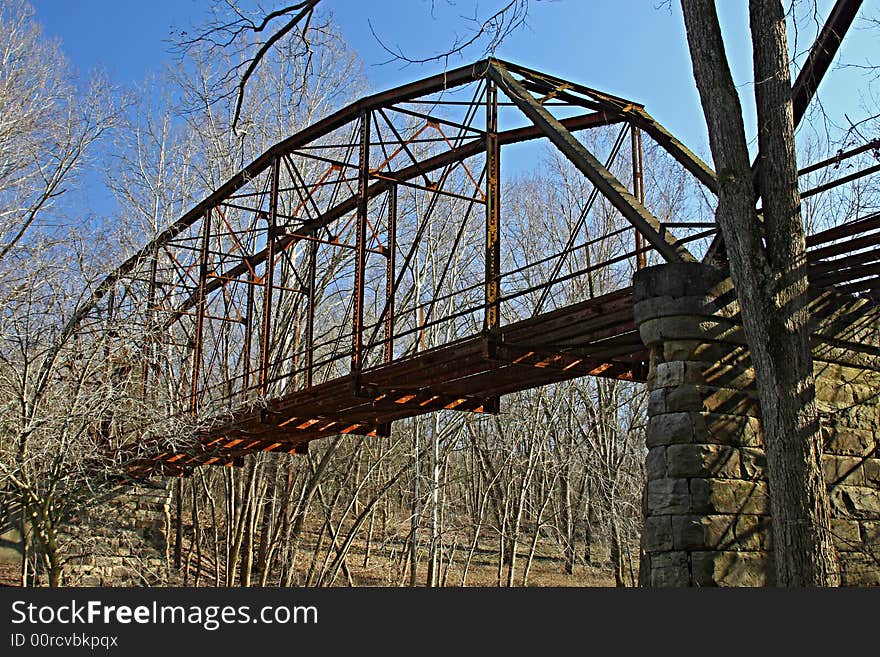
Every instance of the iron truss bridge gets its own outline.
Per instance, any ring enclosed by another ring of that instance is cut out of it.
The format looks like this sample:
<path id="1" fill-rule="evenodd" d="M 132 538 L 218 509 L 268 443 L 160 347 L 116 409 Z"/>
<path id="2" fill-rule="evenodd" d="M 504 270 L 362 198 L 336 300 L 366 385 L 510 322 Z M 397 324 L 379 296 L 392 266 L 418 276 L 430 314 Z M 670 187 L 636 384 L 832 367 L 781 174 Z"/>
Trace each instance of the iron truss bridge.
<path id="1" fill-rule="evenodd" d="M 394 421 L 441 409 L 496 414 L 502 395 L 587 375 L 639 381 L 647 377 L 648 355 L 634 326 L 630 282 L 634 270 L 655 263 L 725 258 L 712 213 L 692 207 L 693 216 L 665 217 L 647 166 L 673 168 L 709 197 L 716 192 L 715 173 L 650 115 L 641 104 L 493 57 L 361 99 L 276 144 L 207 196 L 109 275 L 70 321 L 69 332 L 124 325 L 141 338 L 121 359 L 138 369 L 139 395 L 180 418 L 191 418 L 195 440 L 178 449 L 156 438 L 156 451 L 131 467 L 131 476 L 186 473 L 198 465 L 231 465 L 253 451 L 303 453 L 311 440 L 334 434 L 388 435 Z M 809 236 L 810 279 L 814 287 L 861 295 L 877 293 L 880 216 L 874 214 Z M 848 2 L 838 2 L 793 89 L 798 122 L 849 23 Z M 502 183 L 502 168 L 537 157 L 554 158 L 577 202 L 574 213 L 547 201 L 546 177 Z M 875 171 L 869 168 L 801 192 L 805 198 Z M 871 145 L 804 168 L 804 175 L 865 152 Z M 542 152 L 528 145 L 539 140 L 552 146 Z"/>

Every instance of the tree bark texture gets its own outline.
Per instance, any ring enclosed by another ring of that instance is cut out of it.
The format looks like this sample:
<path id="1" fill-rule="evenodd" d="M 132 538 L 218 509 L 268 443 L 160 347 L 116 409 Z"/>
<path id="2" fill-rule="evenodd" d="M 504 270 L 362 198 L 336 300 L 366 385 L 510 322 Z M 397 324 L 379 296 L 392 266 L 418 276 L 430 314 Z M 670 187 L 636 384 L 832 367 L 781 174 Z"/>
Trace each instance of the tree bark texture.
<path id="1" fill-rule="evenodd" d="M 716 218 L 725 242 L 732 278 L 737 291 L 746 340 L 750 350 L 761 406 L 772 519 L 777 584 L 784 586 L 838 586 L 839 568 L 831 538 L 828 496 L 822 476 L 820 435 L 806 310 L 808 299 L 804 234 L 800 212 L 784 10 L 779 0 L 749 0 L 759 132 L 758 184 L 763 200 L 763 222 L 758 215 L 740 102 L 729 68 L 713 0 L 681 0 L 695 78 L 707 124 L 711 149 L 719 181 L 719 198 Z"/>

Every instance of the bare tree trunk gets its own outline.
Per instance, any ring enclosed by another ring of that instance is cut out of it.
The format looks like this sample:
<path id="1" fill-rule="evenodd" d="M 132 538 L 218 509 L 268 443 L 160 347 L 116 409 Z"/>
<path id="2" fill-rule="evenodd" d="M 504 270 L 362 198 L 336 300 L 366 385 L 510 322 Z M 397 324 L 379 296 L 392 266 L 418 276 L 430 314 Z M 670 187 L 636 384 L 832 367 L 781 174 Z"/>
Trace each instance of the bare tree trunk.
<path id="1" fill-rule="evenodd" d="M 199 473 L 203 490 L 208 499 L 212 523 L 211 527 L 214 567 L 214 586 L 218 588 L 221 584 L 220 563 L 220 538 L 218 532 L 218 518 L 215 498 L 210 486 L 203 473 Z"/>
<path id="2" fill-rule="evenodd" d="M 519 493 L 516 497 L 516 507 L 513 513 L 512 523 L 509 532 L 509 546 L 507 580 L 507 586 L 512 588 L 515 577 L 515 572 L 519 539 L 522 528 L 523 517 L 525 512 L 527 496 L 534 476 L 539 449 L 541 449 L 536 436 L 531 436 L 527 441 L 527 459 L 524 471 L 519 482 Z"/>
<path id="3" fill-rule="evenodd" d="M 591 487 L 588 483 L 588 490 L 583 521 L 584 525 L 584 560 L 586 564 L 592 565 L 594 557 L 592 553 L 593 531 L 592 515 L 593 511 L 592 494 Z"/>
<path id="4" fill-rule="evenodd" d="M 318 555 L 320 551 L 328 528 L 329 520 L 325 520 L 320 529 L 312 555 L 312 557 L 305 581 L 306 586 L 313 586 L 313 578 L 316 568 L 318 559 Z"/>
<path id="5" fill-rule="evenodd" d="M 500 588 L 503 584 L 503 577 L 505 560 L 506 554 L 505 549 L 507 540 L 506 536 L 508 529 L 508 510 L 507 497 L 505 494 L 505 501 L 499 533 L 498 548 L 497 584 Z"/>
<path id="6" fill-rule="evenodd" d="M 198 505 L 198 499 L 196 493 L 196 487 L 194 481 L 190 480 L 192 508 L 193 526 L 193 541 L 195 545 L 196 553 L 196 567 L 193 586 L 198 587 L 201 579 L 203 563 L 202 544 L 202 531 L 200 517 L 201 511 Z"/>
<path id="7" fill-rule="evenodd" d="M 238 565 L 240 585 L 244 587 L 250 586 L 253 557 L 255 524 L 258 501 L 255 495 L 255 487 L 259 466 L 256 459 L 251 459 L 245 488 L 242 489 L 240 510 L 237 514 L 238 519 L 234 554 L 238 559 L 237 564 L 230 564 L 230 570 L 234 571 Z"/>
<path id="8" fill-rule="evenodd" d="M 419 458 L 420 454 L 419 437 L 419 425 L 417 417 L 413 422 L 413 496 L 412 500 L 410 554 L 410 586 L 415 587 L 417 583 L 418 547 L 419 505 Z"/>
<path id="9" fill-rule="evenodd" d="M 565 476 L 562 482 L 563 509 L 565 528 L 565 533 L 563 549 L 564 555 L 564 569 L 567 575 L 572 575 L 574 572 L 575 554 L 575 527 L 574 516 L 571 497 L 571 485 L 569 477 Z"/>
<path id="10" fill-rule="evenodd" d="M 528 586 L 529 577 L 542 527 L 544 513 L 552 497 L 552 485 L 548 494 L 545 480 L 543 476 L 540 488 L 541 502 L 536 516 L 535 525 L 535 529 L 530 546 L 526 562 L 523 569 L 522 582 L 523 587 Z"/>
<path id="11" fill-rule="evenodd" d="M 366 543 L 363 562 L 363 569 L 368 569 L 369 565 L 371 553 L 371 546 L 374 530 L 375 514 L 370 514 L 368 527 L 366 539 Z"/>
<path id="12" fill-rule="evenodd" d="M 610 555 L 610 559 L 612 566 L 616 587 L 621 587 L 625 586 L 625 582 L 623 578 L 623 566 L 622 562 L 620 541 L 618 525 L 613 510 L 609 513 Z"/>
<path id="13" fill-rule="evenodd" d="M 461 581 L 461 587 L 466 586 L 469 569 L 478 546 L 479 540 L 484 522 L 486 512 L 486 508 L 489 502 L 490 494 L 488 489 L 481 493 L 481 498 L 478 511 L 473 530 L 473 537 L 463 569 Z"/>
<path id="14" fill-rule="evenodd" d="M 293 581 L 295 561 L 303 531 L 304 520 L 320 481 L 340 443 L 342 436 L 337 436 L 328 446 L 317 465 L 314 464 L 311 455 L 307 455 L 310 475 L 303 483 L 302 491 L 295 512 L 290 534 L 286 534 L 284 539 L 287 543 L 288 558 L 289 562 L 282 580 L 285 587 L 290 587 Z M 313 559 L 310 571 L 314 565 Z M 312 576 L 310 572 L 307 581 Z"/>
<path id="15" fill-rule="evenodd" d="M 257 542 L 256 528 L 259 523 L 259 517 L 262 511 L 262 501 L 265 491 L 263 485 L 259 494 L 255 495 L 255 488 L 258 470 L 258 464 L 256 458 L 252 462 L 252 468 L 249 483 L 247 502 L 243 522 L 243 543 L 241 561 L 241 572 L 240 576 L 241 586 L 246 587 L 251 586 L 251 580 L 253 571 L 255 547 Z"/>
<path id="16" fill-rule="evenodd" d="M 183 516 L 183 480 L 180 476 L 177 481 L 176 492 L 176 507 L 175 532 L 174 565 L 176 570 L 180 571 L 182 564 Z"/>
<path id="17" fill-rule="evenodd" d="M 508 529 L 509 533 L 509 537 L 507 549 L 507 564 L 506 587 L 512 587 L 513 585 L 515 570 L 517 563 L 517 555 L 520 531 L 521 531 L 522 507 L 518 506 L 517 510 Z"/>
<path id="18" fill-rule="evenodd" d="M 63 560 L 57 540 L 57 534 L 54 526 L 50 523 L 44 523 L 47 525 L 45 538 L 43 541 L 43 551 L 49 586 L 54 588 L 62 586 L 63 568 Z"/>
<path id="19" fill-rule="evenodd" d="M 448 558 L 444 567 L 441 561 L 442 571 L 442 575 L 439 584 L 440 587 L 446 588 L 450 571 L 452 568 L 457 550 L 457 539 L 453 539 L 452 545 L 450 546 Z"/>
<path id="20" fill-rule="evenodd" d="M 223 578 L 226 586 L 232 586 L 232 582 L 230 579 L 230 570 L 233 557 L 233 534 L 235 522 L 235 517 L 234 510 L 236 507 L 235 470 L 227 468 L 223 472 L 224 478 L 225 502 L 224 553 L 224 565 Z"/>
<path id="21" fill-rule="evenodd" d="M 839 566 L 830 528 L 830 507 L 821 464 L 822 443 L 816 403 L 812 354 L 809 340 L 806 247 L 800 208 L 784 10 L 779 0 L 751 0 L 750 5 L 751 32 L 753 37 L 760 152 L 760 176 L 768 257 L 776 279 L 770 305 L 767 320 L 753 327 L 756 342 L 776 334 L 782 339 L 769 341 L 767 356 L 763 356 L 757 379 L 762 405 L 771 497 L 777 579 L 781 585 L 839 585 Z"/>
<path id="22" fill-rule="evenodd" d="M 27 506 L 26 497 L 23 493 L 21 496 L 21 506 L 19 523 L 22 546 L 22 563 L 20 577 L 20 581 L 21 587 L 27 587 L 29 583 L 28 571 L 30 554 L 29 555 L 28 526 L 26 520 L 26 510 Z"/>
<path id="23" fill-rule="evenodd" d="M 647 550 L 645 548 L 646 534 L 643 530 L 640 537 L 639 551 L 638 587 L 648 586 L 648 574 L 649 566 Z M 648 513 L 647 496 L 647 488 L 645 485 L 641 499 L 641 517 L 646 518 Z"/>
<path id="24" fill-rule="evenodd" d="M 346 555 L 350 549 L 356 535 L 362 525 L 368 514 L 370 514 L 376 504 L 382 497 L 398 480 L 405 473 L 409 466 L 405 464 L 383 484 L 373 496 L 355 520 L 350 530 L 341 547 L 337 549 L 337 553 L 329 568 L 319 581 L 319 585 L 324 581 L 328 581 L 332 584 L 336 577 L 339 569 L 344 566 Z"/>
<path id="25" fill-rule="evenodd" d="M 759 179 L 763 200 L 764 224 L 758 220 L 740 103 L 727 61 L 713 0 L 682 0 L 694 75 L 701 98 L 719 182 L 719 200 L 716 217 L 722 233 L 740 305 L 745 333 L 756 375 L 767 459 L 777 584 L 784 586 L 838 586 L 839 568 L 831 537 L 829 504 L 821 467 L 821 446 L 806 309 L 808 300 L 804 235 L 800 212 L 784 12 L 780 0 L 750 0 L 750 6 L 759 130 Z"/>
<path id="26" fill-rule="evenodd" d="M 285 483 L 280 512 L 281 520 L 279 543 L 281 570 L 279 577 L 279 581 L 282 585 L 289 586 L 290 582 L 288 575 L 293 569 L 291 550 L 291 516 L 290 505 L 293 488 L 293 474 L 294 464 L 292 459 L 287 459 L 285 471 Z M 263 587 L 268 577 L 268 572 L 263 577 Z"/>
<path id="27" fill-rule="evenodd" d="M 327 552 L 320 572 L 317 579 L 316 586 L 323 586 L 326 580 L 326 577 L 331 564 L 331 548 L 337 553 L 332 559 L 338 558 L 342 549 L 339 542 L 339 535 L 342 530 L 342 524 L 347 510 L 340 521 L 338 527 L 334 530 L 332 518 L 332 512 L 335 507 L 341 495 L 341 489 L 337 490 L 329 507 L 326 505 L 321 487 L 318 486 L 317 491 L 318 497 L 324 508 L 326 516 L 328 534 L 330 538 L 330 545 Z M 340 559 L 341 567 L 348 581 L 349 586 L 353 586 L 353 578 L 347 565 L 347 548 L 344 554 L 342 554 Z M 352 500 L 352 506 L 357 496 L 357 489 Z"/>
<path id="28" fill-rule="evenodd" d="M 273 531 L 273 523 L 277 522 L 276 516 L 277 480 L 279 463 L 277 459 L 273 459 L 267 473 L 263 498 L 268 500 L 268 509 L 263 510 L 261 526 L 258 538 L 259 542 L 255 567 L 255 573 L 261 586 L 265 585 L 267 571 L 269 571 L 271 556 L 275 552 L 271 549 L 278 531 Z"/>
<path id="29" fill-rule="evenodd" d="M 439 433 L 436 425 L 437 419 L 434 413 L 428 420 L 432 444 L 431 457 L 431 516 L 430 537 L 426 583 L 426 587 L 436 587 L 438 578 L 439 525 L 439 472 L 440 468 L 439 457 Z"/>

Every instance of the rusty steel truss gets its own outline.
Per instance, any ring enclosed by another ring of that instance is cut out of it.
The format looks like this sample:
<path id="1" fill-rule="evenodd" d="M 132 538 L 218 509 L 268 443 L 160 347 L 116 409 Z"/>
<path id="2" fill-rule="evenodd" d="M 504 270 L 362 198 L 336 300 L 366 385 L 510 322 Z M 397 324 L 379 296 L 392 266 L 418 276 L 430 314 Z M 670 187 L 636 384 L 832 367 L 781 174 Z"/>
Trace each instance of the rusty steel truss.
<path id="1" fill-rule="evenodd" d="M 138 358 L 140 394 L 197 425 L 197 443 L 180 450 L 159 441 L 154 458 L 140 462 L 131 474 L 184 473 L 201 464 L 235 464 L 246 453 L 260 451 L 304 452 L 310 440 L 333 434 L 389 435 L 393 421 L 440 409 L 482 413 L 498 413 L 501 395 L 586 375 L 643 381 L 649 359 L 634 327 L 629 282 L 633 271 L 647 264 L 717 257 L 714 220 L 663 221 L 647 207 L 645 149 L 683 169 L 711 193 L 716 189 L 714 172 L 657 122 L 641 104 L 493 58 L 362 99 L 275 145 L 201 201 L 108 276 L 71 321 L 71 330 L 125 316 L 143 329 Z M 502 152 L 536 140 L 548 140 L 592 189 L 564 231 L 542 230 L 512 214 L 502 190 Z M 852 292 L 876 293 L 880 218 L 873 216 L 810 237 L 813 283 Z M 594 218 L 600 205 L 609 219 L 601 226 Z"/>

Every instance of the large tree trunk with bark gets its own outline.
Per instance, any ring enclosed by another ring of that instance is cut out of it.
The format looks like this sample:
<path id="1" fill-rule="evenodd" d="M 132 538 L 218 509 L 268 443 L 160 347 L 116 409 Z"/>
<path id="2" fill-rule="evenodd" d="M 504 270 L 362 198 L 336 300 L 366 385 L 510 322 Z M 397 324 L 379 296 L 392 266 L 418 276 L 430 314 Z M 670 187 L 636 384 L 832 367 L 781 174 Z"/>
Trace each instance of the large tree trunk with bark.
<path id="1" fill-rule="evenodd" d="M 777 584 L 785 586 L 838 586 L 839 570 L 830 531 L 830 512 L 821 467 L 821 447 L 807 315 L 808 298 L 804 235 L 800 211 L 784 12 L 780 0 L 749 0 L 759 132 L 758 184 L 763 201 L 763 223 L 755 211 L 755 194 L 740 104 L 728 64 L 713 0 L 681 0 L 694 73 L 708 127 L 710 144 L 719 180 L 719 200 L 716 216 L 728 255 L 732 279 L 737 290 L 745 334 L 756 375 L 767 458 Z"/>

